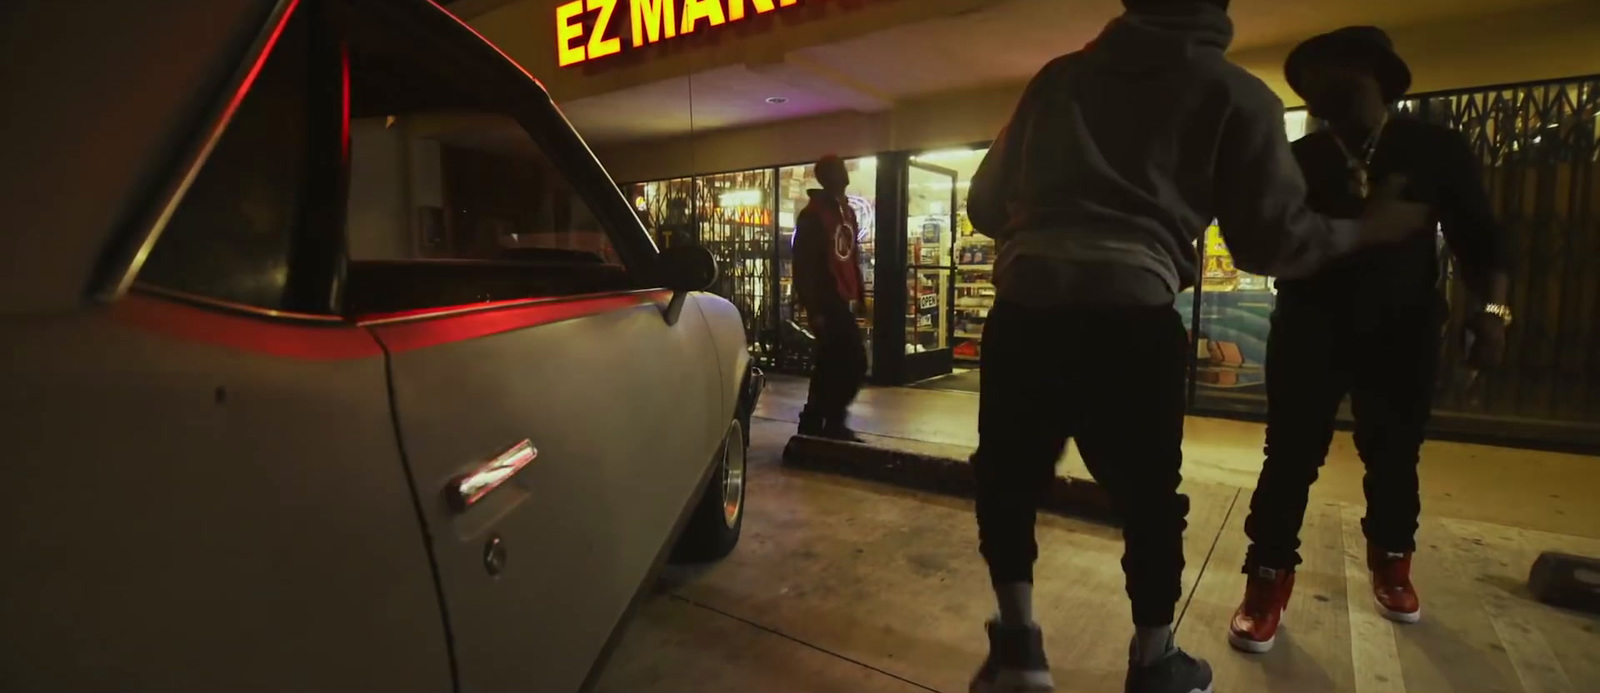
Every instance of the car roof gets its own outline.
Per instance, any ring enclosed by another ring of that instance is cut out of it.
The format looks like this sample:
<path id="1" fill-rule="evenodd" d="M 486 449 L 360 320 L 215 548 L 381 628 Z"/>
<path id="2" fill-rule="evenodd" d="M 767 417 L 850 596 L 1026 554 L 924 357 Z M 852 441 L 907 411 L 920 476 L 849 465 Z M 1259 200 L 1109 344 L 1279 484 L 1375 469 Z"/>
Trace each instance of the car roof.
<path id="1" fill-rule="evenodd" d="M 0 316 L 67 311 L 86 302 L 97 268 L 113 238 L 138 223 L 155 193 L 165 184 L 278 3 L 285 0 L 145 0 L 86 4 L 56 0 L 4 0 L 0 30 L 0 125 L 5 149 L 0 154 Z"/>

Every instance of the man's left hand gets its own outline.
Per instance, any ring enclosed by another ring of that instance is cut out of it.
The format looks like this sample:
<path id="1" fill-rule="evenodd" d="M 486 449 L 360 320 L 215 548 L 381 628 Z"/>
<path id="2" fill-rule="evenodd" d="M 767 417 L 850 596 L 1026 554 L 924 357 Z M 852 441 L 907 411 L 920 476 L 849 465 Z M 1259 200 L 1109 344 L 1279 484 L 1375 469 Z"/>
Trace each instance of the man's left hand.
<path id="1" fill-rule="evenodd" d="M 1492 314 L 1480 312 L 1469 321 L 1465 328 L 1472 332 L 1474 339 L 1472 349 L 1468 356 L 1468 364 L 1477 369 L 1494 369 L 1503 363 L 1506 346 L 1506 323 L 1499 317 Z"/>

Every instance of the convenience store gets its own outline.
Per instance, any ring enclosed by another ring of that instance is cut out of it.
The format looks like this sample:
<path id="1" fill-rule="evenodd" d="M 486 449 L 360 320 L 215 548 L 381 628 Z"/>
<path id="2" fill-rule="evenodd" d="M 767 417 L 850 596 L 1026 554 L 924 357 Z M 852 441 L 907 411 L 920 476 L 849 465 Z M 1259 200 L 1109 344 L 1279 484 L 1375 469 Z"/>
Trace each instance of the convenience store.
<path id="1" fill-rule="evenodd" d="M 810 343 L 789 291 L 789 247 L 795 217 L 814 183 L 807 161 L 835 152 L 849 161 L 870 297 L 863 319 L 875 383 L 976 391 L 983 316 L 992 299 L 992 241 L 972 233 L 964 214 L 966 185 L 1028 76 L 1047 58 L 1084 43 L 1117 11 L 1115 0 L 1084 2 L 1084 12 L 1066 16 L 1057 0 L 799 1 L 758 16 L 761 4 L 723 1 L 725 27 L 700 23 L 690 32 L 633 45 L 631 27 L 616 26 L 619 51 L 560 67 L 550 41 L 556 9 L 572 3 L 520 0 L 475 17 L 472 24 L 540 76 L 602 158 L 661 245 L 701 242 L 723 260 L 722 292 L 740 306 L 756 359 L 775 371 L 807 372 Z M 1265 2 L 1234 1 L 1240 37 L 1231 56 L 1295 103 L 1280 76 L 1281 59 L 1297 39 L 1348 23 L 1387 25 L 1416 74 L 1417 95 L 1399 109 L 1458 128 L 1476 145 L 1499 212 L 1518 240 L 1511 365 L 1476 379 L 1461 371 L 1459 345 L 1445 339 L 1436 428 L 1454 432 L 1492 432 L 1513 440 L 1600 442 L 1600 318 L 1595 315 L 1597 237 L 1596 112 L 1600 99 L 1600 60 L 1591 47 L 1600 12 L 1589 2 L 1482 0 L 1375 8 L 1358 2 L 1319 3 L 1317 10 L 1274 14 Z M 1215 228 L 1197 248 L 1203 282 L 1177 301 L 1196 338 L 1191 397 L 1196 412 L 1258 417 L 1264 409 L 1263 363 L 1274 294 L 1269 280 L 1236 271 Z M 597 15 L 569 14 L 562 19 L 584 26 L 573 45 L 594 46 Z M 1285 124 L 1292 139 L 1310 127 L 1302 111 L 1291 110 Z M 729 19 L 732 3 L 751 7 L 737 26 Z"/>

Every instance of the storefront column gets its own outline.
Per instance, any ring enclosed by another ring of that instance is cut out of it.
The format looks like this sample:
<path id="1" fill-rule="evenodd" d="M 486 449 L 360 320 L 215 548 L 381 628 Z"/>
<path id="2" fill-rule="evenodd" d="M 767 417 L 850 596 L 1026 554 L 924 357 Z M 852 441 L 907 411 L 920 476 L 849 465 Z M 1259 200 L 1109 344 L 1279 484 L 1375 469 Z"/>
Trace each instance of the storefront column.
<path id="1" fill-rule="evenodd" d="M 875 268 L 873 364 L 870 382 L 879 385 L 900 385 L 906 383 L 905 364 L 906 321 L 904 307 L 908 301 L 905 279 L 907 267 L 906 196 L 906 177 L 909 152 L 893 152 L 878 154 L 876 210 L 877 223 Z"/>

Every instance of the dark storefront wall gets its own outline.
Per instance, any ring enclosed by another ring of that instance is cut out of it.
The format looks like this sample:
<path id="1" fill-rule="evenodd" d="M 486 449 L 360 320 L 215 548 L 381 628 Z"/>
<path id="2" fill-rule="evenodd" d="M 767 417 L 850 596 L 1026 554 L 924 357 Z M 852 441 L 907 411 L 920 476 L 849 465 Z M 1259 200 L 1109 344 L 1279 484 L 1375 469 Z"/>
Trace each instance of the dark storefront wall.
<path id="1" fill-rule="evenodd" d="M 1459 282 L 1450 281 L 1451 319 L 1444 334 L 1433 430 L 1438 435 L 1541 447 L 1600 448 L 1600 209 L 1600 144 L 1600 83 L 1600 77 L 1425 95 L 1400 103 L 1400 111 L 1461 130 L 1478 152 L 1497 212 L 1513 238 L 1513 322 L 1506 366 L 1494 372 L 1468 376 L 1459 337 L 1470 307 Z M 906 384 L 977 364 L 985 309 L 992 303 L 992 241 L 972 233 L 965 215 L 966 187 L 985 150 L 981 146 L 914 153 L 897 152 L 853 160 L 852 191 L 862 226 L 870 309 L 862 321 L 872 335 L 890 335 L 871 345 L 875 383 Z M 809 372 L 809 340 L 788 288 L 788 247 L 794 215 L 805 202 L 804 188 L 816 185 L 807 165 L 626 185 L 660 244 L 702 239 L 725 264 L 722 291 L 745 311 L 753 351 L 768 368 L 797 373 Z M 1263 361 L 1275 295 L 1270 280 L 1236 271 L 1215 227 L 1197 249 L 1203 271 L 1201 286 L 1180 296 L 1176 306 L 1196 340 L 1191 390 L 1194 413 L 1261 419 L 1265 413 Z M 1305 133 L 1304 113 L 1292 113 L 1286 124 L 1292 139 Z M 975 377 L 949 380 L 958 389 L 974 389 Z M 1447 253 L 1440 253 L 1447 277 L 1454 274 Z M 874 284 L 874 278 L 904 278 L 903 282 Z"/>

